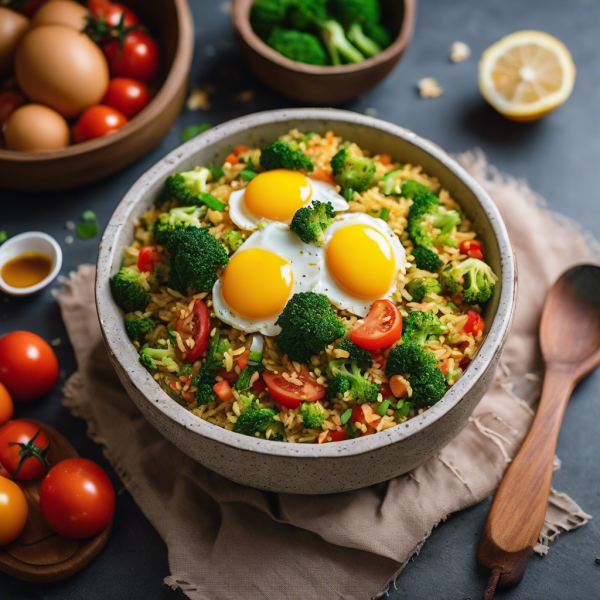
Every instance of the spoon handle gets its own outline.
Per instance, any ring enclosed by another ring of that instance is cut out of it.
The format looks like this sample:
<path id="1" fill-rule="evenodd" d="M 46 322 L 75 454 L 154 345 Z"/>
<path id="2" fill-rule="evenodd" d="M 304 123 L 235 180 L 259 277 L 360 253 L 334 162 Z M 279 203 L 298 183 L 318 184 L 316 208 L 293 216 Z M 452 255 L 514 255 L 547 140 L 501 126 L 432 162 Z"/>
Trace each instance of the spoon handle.
<path id="1" fill-rule="evenodd" d="M 544 521 L 550 489 L 556 445 L 566 406 L 575 384 L 574 376 L 565 366 L 551 363 L 547 365 L 540 402 L 533 424 L 521 448 L 504 475 L 491 508 L 478 552 L 478 562 L 492 570 L 493 578 L 502 588 L 516 585 L 522 578 L 533 548 L 536 544 Z"/>

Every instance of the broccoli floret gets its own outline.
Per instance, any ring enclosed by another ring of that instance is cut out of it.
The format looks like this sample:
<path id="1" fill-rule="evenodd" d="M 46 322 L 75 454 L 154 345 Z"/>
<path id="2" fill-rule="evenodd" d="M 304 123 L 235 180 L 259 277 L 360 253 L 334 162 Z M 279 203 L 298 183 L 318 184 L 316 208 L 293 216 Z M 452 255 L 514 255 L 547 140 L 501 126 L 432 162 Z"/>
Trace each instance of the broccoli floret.
<path id="1" fill-rule="evenodd" d="M 277 27 L 271 33 L 268 39 L 268 45 L 287 58 L 301 63 L 317 65 L 327 65 L 327 54 L 321 42 L 317 37 L 310 33 L 296 30 L 288 30 Z"/>
<path id="2" fill-rule="evenodd" d="M 367 37 L 372 40 L 381 47 L 386 48 L 391 45 L 392 41 L 392 37 L 389 31 L 383 26 L 379 24 L 367 22 L 363 24 L 363 30 Z"/>
<path id="3" fill-rule="evenodd" d="M 347 339 L 342 341 L 337 345 L 337 349 L 347 351 L 349 355 L 348 359 L 353 360 L 362 368 L 371 368 L 373 363 L 371 355 L 368 350 L 361 348 L 350 340 Z"/>
<path id="4" fill-rule="evenodd" d="M 425 185 L 418 182 L 414 180 L 407 180 L 402 183 L 401 188 L 401 196 L 402 196 L 408 199 L 415 199 L 418 195 L 423 194 L 431 193 L 431 190 Z"/>
<path id="5" fill-rule="evenodd" d="M 498 279 L 489 265 L 478 259 L 470 258 L 464 261 L 454 268 L 450 264 L 442 273 L 442 279 L 452 294 L 458 294 L 462 292 L 462 298 L 465 303 L 470 304 L 481 304 L 487 302 L 493 295 L 496 283 Z"/>
<path id="6" fill-rule="evenodd" d="M 168 280 L 168 287 L 177 290 L 183 294 L 187 293 L 188 287 L 194 293 L 211 291 L 217 279 L 216 271 L 226 266 L 228 262 L 228 254 L 223 245 L 204 228 L 189 227 L 175 230 L 168 239 L 167 246 L 171 262 L 171 267 Z"/>
<path id="7" fill-rule="evenodd" d="M 327 388 L 326 395 L 326 399 L 334 399 L 338 397 L 338 395 L 343 397 L 346 392 L 350 390 L 350 382 L 348 378 L 341 374 L 337 374 L 332 380 Z"/>
<path id="8" fill-rule="evenodd" d="M 381 16 L 380 4 L 378 0 L 330 0 L 329 7 L 331 12 L 343 22 L 348 24 L 356 22 L 361 23 L 371 23 L 375 24 L 380 22 Z"/>
<path id="9" fill-rule="evenodd" d="M 438 280 L 433 278 L 426 278 L 422 279 L 414 279 L 409 282 L 406 287 L 415 302 L 422 302 L 424 298 L 429 296 L 432 294 L 440 294 L 442 290 L 441 286 Z"/>
<path id="10" fill-rule="evenodd" d="M 401 182 L 400 171 L 401 170 L 397 169 L 389 172 L 383 176 L 379 182 L 380 189 L 384 195 L 389 196 L 391 195 L 398 196 L 400 195 L 399 189 L 401 188 Z"/>
<path id="11" fill-rule="evenodd" d="M 259 409 L 251 405 L 238 417 L 234 427 L 234 431 L 246 435 L 254 437 L 266 438 L 267 429 L 272 428 L 276 435 L 269 436 L 269 440 L 281 441 L 283 437 L 280 432 L 279 422 L 273 419 L 278 414 L 275 410 L 263 408 Z"/>
<path id="12" fill-rule="evenodd" d="M 418 246 L 413 249 L 412 254 L 415 260 L 416 266 L 421 270 L 427 271 L 431 273 L 434 273 L 442 267 L 443 263 L 439 256 L 434 251 L 422 246 Z"/>
<path id="13" fill-rule="evenodd" d="M 249 389 L 251 386 L 250 381 L 254 373 L 261 373 L 265 370 L 265 366 L 261 363 L 253 364 L 254 365 L 249 364 L 242 370 L 238 378 L 235 383 L 235 389 L 241 391 Z"/>
<path id="14" fill-rule="evenodd" d="M 155 242 L 160 245 L 166 245 L 169 237 L 173 231 L 191 226 L 197 227 L 201 227 L 200 218 L 203 211 L 196 206 L 190 206 L 186 207 L 180 207 L 174 208 L 167 213 L 161 215 L 154 224 L 153 230 Z"/>
<path id="15" fill-rule="evenodd" d="M 446 391 L 446 385 L 444 376 L 439 366 L 429 365 L 417 369 L 414 373 L 410 375 L 409 380 L 412 390 L 411 402 L 430 406 L 434 404 L 443 397 Z"/>
<path id="16" fill-rule="evenodd" d="M 347 63 L 351 64 L 360 62 L 364 60 L 365 56 L 349 42 L 342 26 L 337 21 L 329 19 L 323 22 L 320 26 L 320 35 L 329 53 L 333 65 L 341 65 Z"/>
<path id="17" fill-rule="evenodd" d="M 290 230 L 297 235 L 305 244 L 314 243 L 318 246 L 323 246 L 325 239 L 324 232 L 333 222 L 335 215 L 334 207 L 330 202 L 324 203 L 314 200 L 311 206 L 304 207 L 298 210 L 295 214 L 290 225 Z"/>
<path id="18" fill-rule="evenodd" d="M 408 341 L 392 349 L 388 356 L 386 364 L 385 374 L 389 378 L 395 375 L 401 375 L 413 373 L 419 368 L 429 366 L 437 366 L 439 363 L 434 354 L 426 349 L 418 343 L 412 341 Z"/>
<path id="19" fill-rule="evenodd" d="M 315 402 L 305 402 L 301 405 L 300 412 L 303 424 L 306 428 L 318 428 L 322 426 L 326 416 Z"/>
<path id="20" fill-rule="evenodd" d="M 295 149 L 287 142 L 279 140 L 262 149 L 260 159 L 260 164 L 263 169 L 268 170 L 280 169 L 299 170 L 304 170 L 310 173 L 315 169 L 311 159 L 303 154 L 301 150 Z"/>
<path id="21" fill-rule="evenodd" d="M 348 359 L 342 359 L 329 362 L 327 369 L 327 375 L 335 381 L 339 377 L 345 378 L 349 384 L 350 396 L 360 404 L 367 402 L 377 402 L 378 395 L 380 391 L 380 386 L 364 378 L 359 367 L 356 362 Z M 336 383 L 334 390 L 343 387 L 342 383 Z"/>
<path id="22" fill-rule="evenodd" d="M 297 0 L 291 2 L 286 14 L 286 19 L 290 26 L 296 29 L 305 30 L 313 28 L 315 24 L 327 20 L 327 0 Z"/>
<path id="23" fill-rule="evenodd" d="M 281 351 L 292 359 L 307 364 L 312 356 L 322 351 L 331 343 L 345 335 L 346 327 L 330 304 L 326 295 L 312 292 L 301 292 L 292 296 L 286 305 L 277 322 L 282 330 L 276 340 Z"/>
<path id="24" fill-rule="evenodd" d="M 238 230 L 233 230 L 233 229 L 226 232 L 222 237 L 222 242 L 226 245 L 230 252 L 234 252 L 245 242 L 244 237 L 242 233 Z"/>
<path id="25" fill-rule="evenodd" d="M 169 176 L 166 181 L 166 187 L 170 194 L 183 204 L 188 205 L 194 205 L 198 204 L 198 198 L 200 194 L 207 191 L 207 182 L 212 173 L 208 168 L 201 168 L 198 170 L 194 170 L 183 172 L 179 172 Z"/>
<path id="26" fill-rule="evenodd" d="M 434 245 L 441 246 L 457 247 L 458 245 L 456 240 L 451 234 L 447 234 L 437 236 L 434 240 Z"/>
<path id="27" fill-rule="evenodd" d="M 403 321 L 403 333 L 402 338 L 404 342 L 411 341 L 419 344 L 424 345 L 427 340 L 430 336 L 439 336 L 448 333 L 448 327 L 431 311 L 424 312 L 420 311 L 413 311 Z"/>
<path id="28" fill-rule="evenodd" d="M 432 226 L 441 230 L 441 234 L 447 234 L 453 227 L 459 225 L 462 219 L 457 210 L 449 210 L 442 207 L 438 198 L 431 191 L 417 195 L 414 199 L 409 211 L 407 230 L 412 240 L 417 244 L 426 247 L 432 246 L 435 241 L 431 233 Z"/>
<path id="29" fill-rule="evenodd" d="M 256 0 L 252 6 L 250 17 L 250 21 L 254 31 L 262 38 L 266 40 L 273 28 L 284 23 L 287 9 L 292 0 Z"/>
<path id="30" fill-rule="evenodd" d="M 223 366 L 223 360 L 222 355 L 230 346 L 229 340 L 220 337 L 218 331 L 210 340 L 205 361 L 200 370 L 197 376 L 192 379 L 192 386 L 197 386 L 196 398 L 199 405 L 204 405 L 212 402 L 217 398 L 213 388 L 216 382 L 216 374 L 219 368 Z"/>
<path id="31" fill-rule="evenodd" d="M 149 292 L 141 282 L 141 272 L 129 267 L 122 267 L 118 273 L 113 278 L 112 282 L 113 294 L 117 303 L 128 313 L 138 311 L 144 312 L 151 300 Z"/>
<path id="32" fill-rule="evenodd" d="M 168 343 L 167 348 L 157 349 L 151 348 L 147 343 L 143 346 L 140 352 L 140 362 L 151 372 L 155 372 L 157 369 L 156 361 L 159 361 L 166 365 L 175 364 L 176 355 L 173 347 Z"/>
<path id="33" fill-rule="evenodd" d="M 344 190 L 351 189 L 357 192 L 361 193 L 367 190 L 370 186 L 373 180 L 376 169 L 375 164 L 369 158 L 351 156 L 347 150 L 343 148 L 335 155 L 331 161 L 332 172 L 337 182 Z"/>
<path id="34" fill-rule="evenodd" d="M 370 57 L 374 56 L 382 51 L 383 49 L 379 44 L 366 35 L 360 23 L 356 22 L 349 27 L 347 35 L 349 41 L 353 43 L 365 56 Z"/>
<path id="35" fill-rule="evenodd" d="M 157 323 L 152 318 L 139 318 L 133 314 L 129 314 L 125 316 L 126 320 L 125 323 L 127 334 L 131 340 L 140 342 L 144 341 L 145 336 L 153 330 Z"/>

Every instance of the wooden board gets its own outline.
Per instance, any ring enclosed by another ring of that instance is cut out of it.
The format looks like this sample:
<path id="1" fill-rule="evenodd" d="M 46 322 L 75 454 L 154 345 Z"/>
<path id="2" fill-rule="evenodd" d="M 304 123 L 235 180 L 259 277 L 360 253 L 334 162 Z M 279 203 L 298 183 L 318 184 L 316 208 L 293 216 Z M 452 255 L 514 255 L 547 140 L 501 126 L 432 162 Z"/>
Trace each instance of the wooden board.
<path id="1" fill-rule="evenodd" d="M 56 581 L 66 578 L 84 568 L 105 546 L 109 537 L 112 523 L 95 537 L 83 540 L 75 540 L 62 537 L 50 529 L 44 520 L 39 503 L 39 492 L 43 478 L 26 482 L 18 482 L 28 501 L 29 511 L 27 524 L 18 539 L 11 544 L 0 548 L 0 571 L 24 581 L 43 583 Z M 46 431 L 51 443 L 47 457 L 50 467 L 65 459 L 78 456 L 72 445 L 59 433 L 48 425 L 31 420 Z"/>

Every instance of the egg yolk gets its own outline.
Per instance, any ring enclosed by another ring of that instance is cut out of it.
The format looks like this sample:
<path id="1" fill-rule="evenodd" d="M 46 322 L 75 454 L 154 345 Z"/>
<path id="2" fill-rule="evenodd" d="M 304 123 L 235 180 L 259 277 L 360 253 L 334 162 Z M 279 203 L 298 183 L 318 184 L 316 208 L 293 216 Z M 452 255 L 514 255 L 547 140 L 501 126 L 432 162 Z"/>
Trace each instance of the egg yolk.
<path id="1" fill-rule="evenodd" d="M 222 291 L 224 299 L 233 310 L 244 317 L 251 319 L 258 319 L 272 316 L 280 313 L 285 306 L 292 292 L 293 276 L 291 265 L 289 261 L 271 252 L 258 248 L 254 248 L 240 252 L 232 257 L 224 271 L 222 279 Z"/>
<path id="2" fill-rule="evenodd" d="M 295 213 L 309 202 L 312 195 L 312 187 L 310 182 L 304 174 L 294 171 L 279 169 L 259 174 L 250 182 L 245 191 L 245 204 L 248 210 L 260 217 L 275 221 L 286 221 L 291 220 Z"/>
<path id="3" fill-rule="evenodd" d="M 396 273 L 395 258 L 390 244 L 385 235 L 370 226 L 359 224 L 345 226 L 334 233 L 326 248 L 326 259 L 328 268 L 331 274 L 341 287 L 353 295 L 364 298 L 374 299 L 383 297 L 389 291 Z"/>

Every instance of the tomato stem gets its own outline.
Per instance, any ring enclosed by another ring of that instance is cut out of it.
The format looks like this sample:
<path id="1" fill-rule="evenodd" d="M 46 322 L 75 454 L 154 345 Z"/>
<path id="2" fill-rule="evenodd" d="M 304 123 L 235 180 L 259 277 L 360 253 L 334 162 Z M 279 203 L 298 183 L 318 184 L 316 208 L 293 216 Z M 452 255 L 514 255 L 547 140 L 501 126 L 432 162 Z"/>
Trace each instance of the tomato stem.
<path id="1" fill-rule="evenodd" d="M 24 463 L 30 458 L 36 458 L 41 464 L 46 473 L 48 469 L 48 464 L 46 459 L 46 455 L 50 447 L 50 440 L 46 448 L 41 448 L 33 443 L 42 430 L 41 427 L 33 437 L 26 444 L 17 442 L 10 442 L 8 446 L 19 446 L 21 449 L 19 453 L 20 460 L 15 471 L 10 475 L 13 480 L 18 474 Z"/>

